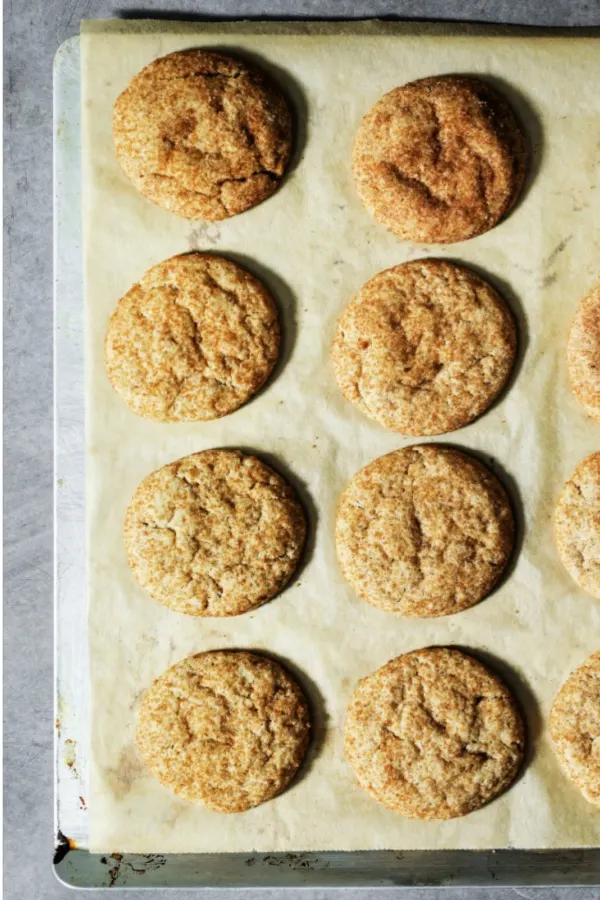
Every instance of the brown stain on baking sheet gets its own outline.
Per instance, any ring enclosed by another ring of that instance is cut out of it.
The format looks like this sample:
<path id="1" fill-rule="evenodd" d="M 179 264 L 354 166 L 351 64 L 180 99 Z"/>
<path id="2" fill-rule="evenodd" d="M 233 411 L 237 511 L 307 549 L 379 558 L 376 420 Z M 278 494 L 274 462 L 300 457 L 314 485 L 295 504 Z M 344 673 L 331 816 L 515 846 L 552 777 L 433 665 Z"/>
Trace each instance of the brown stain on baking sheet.
<path id="1" fill-rule="evenodd" d="M 109 888 L 114 886 L 119 874 L 122 860 L 122 854 L 114 853 L 111 858 L 114 860 L 114 865 L 109 868 L 108 872 L 110 881 L 109 882 Z M 108 861 L 104 857 L 102 861 Z"/>
<path id="2" fill-rule="evenodd" d="M 105 777 L 114 795 L 117 799 L 121 799 L 129 793 L 135 781 L 143 774 L 144 770 L 143 766 L 139 758 L 134 744 L 130 743 L 123 748 L 119 756 L 116 766 L 106 770 Z"/>
<path id="3" fill-rule="evenodd" d="M 541 278 L 541 284 L 545 289 L 555 283 L 558 279 L 558 274 L 553 268 L 554 264 L 558 258 L 564 251 L 569 243 L 573 238 L 572 234 L 561 240 L 551 252 L 543 263 L 544 267 L 547 271 Z"/>
<path id="4" fill-rule="evenodd" d="M 121 853 L 114 852 L 110 855 L 102 856 L 100 862 L 108 867 L 109 882 L 108 887 L 114 887 L 121 873 L 124 869 L 128 869 L 133 873 L 139 875 L 143 875 L 150 871 L 154 871 L 165 865 L 167 861 L 166 856 L 159 854 L 149 854 L 135 858 L 136 863 L 135 865 Z"/>
<path id="5" fill-rule="evenodd" d="M 60 739 L 62 727 L 62 720 L 65 714 L 68 710 L 67 704 L 59 694 L 57 699 L 56 710 L 57 716 L 56 714 L 55 725 L 58 736 Z"/>
<path id="6" fill-rule="evenodd" d="M 67 739 L 64 741 L 63 752 L 63 759 L 67 767 L 71 769 L 75 777 L 79 777 L 76 765 L 76 757 L 77 743 L 72 739 Z"/>
<path id="7" fill-rule="evenodd" d="M 191 229 L 188 236 L 188 246 L 190 251 L 205 250 L 207 244 L 214 246 L 219 243 L 221 236 L 221 231 L 219 226 L 214 223 L 203 223 Z"/>

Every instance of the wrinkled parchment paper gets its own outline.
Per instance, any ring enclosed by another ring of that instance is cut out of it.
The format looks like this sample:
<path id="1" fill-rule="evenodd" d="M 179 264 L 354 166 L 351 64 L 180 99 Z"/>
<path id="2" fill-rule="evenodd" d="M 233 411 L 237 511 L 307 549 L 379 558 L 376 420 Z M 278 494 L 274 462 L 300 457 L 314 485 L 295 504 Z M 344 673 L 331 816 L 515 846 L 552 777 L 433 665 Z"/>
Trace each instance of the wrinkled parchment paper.
<path id="1" fill-rule="evenodd" d="M 600 646 L 600 603 L 579 590 L 561 566 L 553 541 L 552 511 L 563 483 L 581 457 L 600 448 L 600 427 L 585 419 L 567 388 L 565 366 L 566 331 L 579 300 L 600 277 L 600 52 L 593 38 L 451 35 L 391 25 L 292 26 L 113 22 L 84 24 L 83 37 L 85 287 L 87 323 L 87 476 L 89 629 L 92 694 L 91 743 L 91 849 L 99 851 L 250 851 L 394 848 L 546 848 L 600 844 L 600 811 L 586 803 L 560 770 L 551 750 L 547 724 L 552 697 L 569 672 Z M 329 348 L 336 318 L 362 284 L 380 270 L 411 258 L 434 255 L 462 261 L 482 271 L 502 291 L 519 321 L 520 357 L 514 380 L 495 407 L 474 424 L 447 437 L 445 442 L 480 452 L 511 491 L 520 523 L 517 562 L 500 588 L 480 605 L 451 617 L 423 621 L 398 618 L 370 607 L 344 583 L 336 562 L 333 533 L 336 499 L 349 478 L 369 460 L 409 442 L 367 420 L 340 397 L 329 365 Z M 481 652 L 513 688 L 526 714 L 530 752 L 523 776 L 504 796 L 468 817 L 435 824 L 409 821 L 377 805 L 357 786 L 341 752 L 344 710 L 357 680 L 400 653 L 431 644 L 453 644 Z M 254 210 L 219 224 L 188 223 L 144 200 L 119 170 L 112 147 L 111 110 L 115 98 L 137 71 L 157 56 L 194 45 L 242 52 L 263 62 L 291 97 L 299 120 L 299 149 L 292 173 L 275 196 Z M 295 482 L 311 518 L 312 535 L 308 561 L 283 594 L 254 613 L 224 620 L 196 619 L 172 612 L 150 599 L 128 571 L 121 532 L 125 507 L 138 482 L 155 468 L 194 451 L 221 446 L 251 448 Z M 453 72 L 485 74 L 502 86 L 524 120 L 534 146 L 531 178 L 522 200 L 507 221 L 478 239 L 445 248 L 400 243 L 371 220 L 354 193 L 349 166 L 350 144 L 361 117 L 385 91 L 418 77 Z M 120 296 L 153 264 L 189 248 L 227 253 L 263 278 L 278 302 L 285 329 L 283 360 L 267 389 L 238 412 L 212 424 L 162 425 L 136 418 L 110 388 L 104 369 L 103 344 L 107 320 Z M 288 792 L 243 815 L 221 815 L 176 798 L 142 770 L 134 745 L 136 713 L 143 690 L 172 663 L 194 652 L 227 646 L 266 650 L 290 662 L 313 700 L 316 735 L 307 765 Z"/>

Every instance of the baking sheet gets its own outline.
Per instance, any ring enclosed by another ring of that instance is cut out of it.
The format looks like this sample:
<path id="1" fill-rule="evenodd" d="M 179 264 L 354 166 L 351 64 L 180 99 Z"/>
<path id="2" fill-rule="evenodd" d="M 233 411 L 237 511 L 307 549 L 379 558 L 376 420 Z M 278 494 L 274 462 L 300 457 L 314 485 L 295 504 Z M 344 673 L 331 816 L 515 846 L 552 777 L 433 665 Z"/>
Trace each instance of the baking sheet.
<path id="1" fill-rule="evenodd" d="M 552 540 L 552 509 L 563 482 L 580 458 L 598 448 L 600 430 L 580 414 L 566 387 L 564 349 L 568 324 L 579 299 L 598 278 L 600 206 L 597 195 L 600 116 L 595 95 L 600 59 L 593 39 L 413 35 L 388 26 L 346 26 L 347 36 L 308 34 L 250 26 L 114 23 L 86 23 L 82 38 L 86 330 L 88 578 L 91 696 L 91 849 L 143 852 L 539 847 L 595 846 L 600 839 L 600 813 L 589 806 L 558 770 L 545 726 L 552 697 L 565 676 L 600 644 L 600 605 L 577 589 L 560 564 Z M 479 421 L 444 440 L 482 453 L 511 491 L 522 527 L 516 564 L 501 587 L 479 606 L 449 618 L 425 621 L 399 619 L 368 606 L 344 583 L 335 560 L 333 526 L 336 498 L 352 474 L 375 456 L 411 443 L 370 423 L 339 396 L 327 358 L 335 320 L 352 295 L 377 271 L 423 254 L 462 260 L 490 277 L 513 308 L 520 326 L 521 358 L 515 378 L 500 402 Z M 302 122 L 298 160 L 282 189 L 261 207 L 221 224 L 187 223 L 143 200 L 120 172 L 111 149 L 111 103 L 135 73 L 154 57 L 192 45 L 237 50 L 265 63 L 289 92 Z M 529 725 L 530 755 L 523 776 L 507 794 L 467 818 L 437 824 L 408 821 L 374 804 L 356 785 L 343 759 L 341 725 L 356 680 L 394 656 L 423 645 L 449 643 L 479 651 L 502 673 L 521 701 Z M 156 467 L 191 452 L 218 445 L 254 449 L 295 482 L 312 519 L 313 537 L 308 562 L 285 593 L 254 613 L 230 620 L 194 620 L 171 612 L 150 599 L 127 570 L 121 532 L 124 509 L 139 480 Z M 372 221 L 355 196 L 348 165 L 352 137 L 362 115 L 382 93 L 403 82 L 442 71 L 490 75 L 503 86 L 527 124 L 534 146 L 532 177 L 521 204 L 504 224 L 473 241 L 444 248 L 400 244 Z M 267 389 L 248 406 L 218 422 L 176 426 L 145 422 L 126 409 L 107 383 L 103 360 L 104 328 L 117 300 L 147 268 L 170 255 L 195 248 L 230 254 L 263 278 L 278 300 L 286 334 L 283 364 Z M 177 799 L 142 771 L 134 746 L 136 708 L 144 688 L 168 666 L 189 653 L 217 647 L 261 648 L 291 662 L 310 692 L 316 715 L 316 740 L 303 776 L 281 797 L 241 816 L 223 816 Z"/>

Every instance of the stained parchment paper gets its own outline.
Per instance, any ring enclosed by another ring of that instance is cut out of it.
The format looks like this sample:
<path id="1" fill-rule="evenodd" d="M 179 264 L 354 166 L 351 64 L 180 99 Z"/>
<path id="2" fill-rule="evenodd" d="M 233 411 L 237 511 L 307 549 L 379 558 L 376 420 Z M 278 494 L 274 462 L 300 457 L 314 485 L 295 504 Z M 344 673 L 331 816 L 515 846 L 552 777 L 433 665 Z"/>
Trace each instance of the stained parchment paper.
<path id="1" fill-rule="evenodd" d="M 396 848 L 546 848 L 600 844 L 600 811 L 585 802 L 560 770 L 552 752 L 547 725 L 552 697 L 569 672 L 600 646 L 600 603 L 579 590 L 561 566 L 553 540 L 552 515 L 557 494 L 579 459 L 600 447 L 600 427 L 585 419 L 566 383 L 565 348 L 568 325 L 581 296 L 600 278 L 600 51 L 594 38 L 495 36 L 375 24 L 314 26 L 298 25 L 93 22 L 84 24 L 82 40 L 87 422 L 87 522 L 91 714 L 91 849 L 98 851 L 250 851 Z M 333 532 L 336 499 L 350 477 L 369 460 L 411 442 L 368 421 L 339 395 L 328 360 L 335 319 L 362 284 L 380 270 L 414 257 L 438 255 L 470 264 L 499 287 L 518 319 L 520 353 L 515 375 L 500 401 L 477 422 L 442 440 L 480 454 L 509 488 L 520 524 L 516 559 L 501 587 L 479 605 L 454 616 L 430 620 L 405 619 L 371 608 L 344 583 L 336 561 Z M 453 644 L 476 651 L 504 677 L 523 705 L 530 749 L 522 777 L 503 797 L 467 817 L 440 823 L 409 821 L 377 805 L 356 784 L 342 754 L 344 710 L 357 680 L 400 653 L 432 644 Z M 119 170 L 112 147 L 111 111 L 114 100 L 135 73 L 157 56 L 193 45 L 224 49 L 262 62 L 291 98 L 298 119 L 298 147 L 291 173 L 275 196 L 254 210 L 219 224 L 188 223 L 144 200 Z M 128 571 L 122 537 L 124 510 L 138 482 L 154 469 L 193 451 L 224 446 L 252 449 L 296 484 L 312 523 L 308 559 L 284 593 L 254 613 L 224 620 L 196 619 L 171 612 L 151 599 Z M 444 248 L 401 243 L 371 220 L 353 190 L 349 161 L 352 139 L 361 117 L 385 91 L 418 77 L 455 72 L 484 74 L 505 91 L 524 121 L 532 143 L 532 171 L 522 199 L 507 221 L 480 238 Z M 267 388 L 242 410 L 213 423 L 163 425 L 138 419 L 111 390 L 104 369 L 103 344 L 107 321 L 121 295 L 153 264 L 191 248 L 227 254 L 263 278 L 277 300 L 285 331 L 282 361 Z M 134 746 L 136 715 L 142 691 L 171 664 L 193 652 L 224 647 L 255 648 L 287 660 L 311 696 L 315 722 L 313 746 L 301 775 L 284 795 L 243 815 L 222 815 L 180 800 L 143 771 Z"/>

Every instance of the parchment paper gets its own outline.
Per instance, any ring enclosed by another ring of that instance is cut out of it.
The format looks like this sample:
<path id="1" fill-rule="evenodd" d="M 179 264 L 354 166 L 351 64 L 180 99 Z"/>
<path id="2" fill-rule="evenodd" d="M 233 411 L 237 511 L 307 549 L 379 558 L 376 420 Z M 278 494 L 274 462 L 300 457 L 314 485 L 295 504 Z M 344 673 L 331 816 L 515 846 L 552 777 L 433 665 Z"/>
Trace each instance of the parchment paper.
<path id="1" fill-rule="evenodd" d="M 397 848 L 542 848 L 600 844 L 600 811 L 586 803 L 558 768 L 546 729 L 552 697 L 568 673 L 600 646 L 600 603 L 579 590 L 561 566 L 553 540 L 552 511 L 563 483 L 581 457 L 600 448 L 600 427 L 586 420 L 569 393 L 565 369 L 566 330 L 579 300 L 600 277 L 599 102 L 600 54 L 594 38 L 454 36 L 413 28 L 377 24 L 306 26 L 108 22 L 83 26 L 83 118 L 87 343 L 87 515 L 89 623 L 92 696 L 91 743 L 91 849 L 98 851 L 251 851 Z M 515 377 L 498 404 L 476 423 L 446 438 L 446 442 L 481 453 L 511 491 L 520 524 L 517 561 L 500 588 L 480 605 L 451 617 L 418 621 L 372 609 L 345 584 L 336 562 L 333 532 L 336 499 L 350 477 L 369 460 L 410 442 L 373 424 L 342 399 L 329 366 L 329 347 L 337 315 L 365 281 L 383 268 L 423 255 L 453 258 L 475 266 L 502 291 L 519 321 L 520 358 Z M 144 200 L 120 172 L 112 150 L 111 104 L 133 75 L 156 56 L 191 46 L 222 48 L 262 60 L 291 96 L 300 121 L 299 149 L 293 171 L 277 194 L 258 208 L 220 224 L 190 224 Z M 357 786 L 341 752 L 344 711 L 357 680 L 400 653 L 432 644 L 454 644 L 480 652 L 511 684 L 526 714 L 530 752 L 523 776 L 505 795 L 474 814 L 439 824 L 409 821 L 377 805 Z M 172 612 L 150 599 L 128 571 L 121 534 L 124 511 L 136 484 L 153 469 L 193 451 L 220 446 L 249 447 L 295 482 L 313 523 L 309 560 L 286 591 L 257 612 L 226 620 L 195 619 Z M 412 246 L 383 231 L 361 207 L 351 182 L 349 153 L 359 119 L 385 91 L 418 77 L 454 72 L 486 74 L 504 88 L 525 122 L 533 144 L 532 176 L 521 203 L 505 223 L 475 240 L 447 247 Z M 229 254 L 262 277 L 277 299 L 285 327 L 283 362 L 266 390 L 246 407 L 215 423 L 163 426 L 136 418 L 110 388 L 104 369 L 103 344 L 107 320 L 119 298 L 151 265 L 191 247 Z M 316 724 L 313 751 L 301 775 L 284 795 L 243 815 L 221 815 L 177 799 L 141 769 L 133 740 L 141 692 L 169 665 L 191 653 L 224 646 L 266 650 L 290 662 L 311 696 Z"/>

